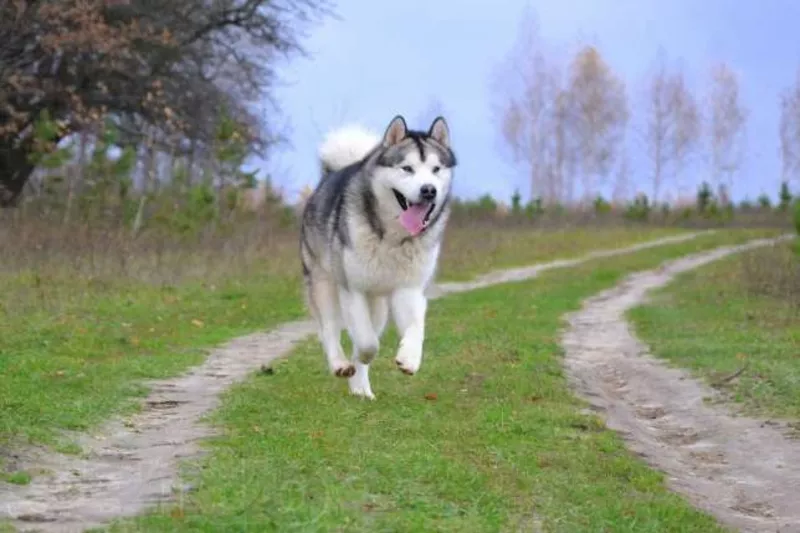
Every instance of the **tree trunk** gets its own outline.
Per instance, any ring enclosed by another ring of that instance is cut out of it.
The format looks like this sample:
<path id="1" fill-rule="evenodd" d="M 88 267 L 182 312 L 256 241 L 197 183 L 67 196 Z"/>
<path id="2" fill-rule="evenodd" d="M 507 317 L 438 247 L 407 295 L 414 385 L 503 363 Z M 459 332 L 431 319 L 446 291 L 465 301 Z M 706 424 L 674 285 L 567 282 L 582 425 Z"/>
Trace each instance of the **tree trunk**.
<path id="1" fill-rule="evenodd" d="M 25 186 L 35 169 L 35 165 L 30 162 L 27 142 L 21 146 L 13 147 L 9 141 L 0 142 L 0 208 L 16 207 L 20 199 Z"/>
<path id="2" fill-rule="evenodd" d="M 78 144 L 78 162 L 70 166 L 68 188 L 67 196 L 63 220 L 64 224 L 69 224 L 71 217 L 75 198 L 78 193 L 86 169 L 88 156 L 87 151 L 89 139 L 89 133 L 86 129 L 80 132 L 80 140 Z"/>
<path id="3" fill-rule="evenodd" d="M 132 228 L 132 233 L 134 237 L 138 235 L 144 223 L 144 214 L 147 196 L 151 188 L 156 181 L 156 155 L 153 144 L 152 138 L 148 136 L 145 141 L 145 175 L 140 198 Z"/>

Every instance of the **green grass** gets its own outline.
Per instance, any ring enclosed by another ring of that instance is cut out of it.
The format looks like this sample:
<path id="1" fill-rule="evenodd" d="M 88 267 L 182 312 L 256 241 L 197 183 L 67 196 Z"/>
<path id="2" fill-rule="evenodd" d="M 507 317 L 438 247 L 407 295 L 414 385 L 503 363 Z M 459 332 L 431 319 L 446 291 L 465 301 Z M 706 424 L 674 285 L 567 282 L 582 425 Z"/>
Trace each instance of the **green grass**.
<path id="1" fill-rule="evenodd" d="M 73 272 L 66 258 L 32 265 L 29 272 L 12 276 L 0 274 L 0 283 L 5 288 L 0 296 L 0 447 L 42 444 L 70 453 L 80 452 L 69 439 L 69 431 L 88 431 L 113 414 L 127 414 L 136 409 L 138 399 L 147 393 L 141 381 L 173 376 L 203 361 L 207 349 L 230 338 L 305 316 L 301 298 L 299 274 L 294 247 L 249 261 L 256 265 L 269 263 L 270 269 L 236 265 L 236 257 L 223 257 L 213 281 L 191 281 L 166 285 L 125 278 L 117 269 L 116 262 L 134 262 L 122 255 L 98 275 L 87 276 Z M 514 263 L 513 249 L 508 246 L 509 235 L 517 235 L 526 248 L 517 248 L 517 262 L 558 258 L 576 254 L 576 250 L 620 246 L 678 232 L 674 230 L 610 230 L 590 239 L 593 232 L 585 230 L 549 232 L 495 230 L 494 237 L 470 244 L 463 235 L 473 233 L 456 229 L 451 236 L 463 245 L 446 252 L 444 261 L 449 262 L 448 273 L 459 276 Z M 203 272 L 214 257 L 171 248 L 170 252 L 181 256 L 182 270 L 191 270 L 191 262 L 202 263 Z M 478 246 L 486 246 L 486 257 L 473 253 Z M 169 270 L 158 275 L 171 278 Z M 224 271 L 236 272 L 226 277 Z"/>
<path id="2" fill-rule="evenodd" d="M 742 254 L 678 276 L 672 283 L 653 294 L 650 302 L 630 311 L 629 315 L 639 336 L 650 345 L 654 354 L 677 366 L 689 369 L 697 376 L 722 389 L 727 397 L 751 414 L 782 417 L 800 420 L 800 282 L 800 265 L 791 250 L 792 243 Z M 746 365 L 742 373 L 737 379 L 727 379 Z"/>
<path id="3" fill-rule="evenodd" d="M 556 258 L 568 259 L 596 250 L 625 246 L 691 232 L 680 228 L 635 227 L 560 229 L 538 230 L 524 226 L 500 228 L 478 226 L 474 228 L 458 227 L 448 233 L 444 246 L 440 269 L 440 280 L 463 281 L 495 269 L 519 267 Z"/>
<path id="4" fill-rule="evenodd" d="M 214 288 L 198 285 L 163 287 L 141 284 L 118 284 L 100 289 L 85 285 L 86 294 L 61 299 L 56 313 L 44 302 L 40 309 L 16 314 L 10 302 L 0 314 L 0 447 L 8 444 L 41 443 L 57 445 L 63 452 L 70 449 L 70 442 L 61 442 L 58 436 L 64 430 L 87 430 L 113 413 L 131 411 L 134 400 L 146 393 L 139 381 L 174 375 L 203 360 L 206 348 L 238 335 L 269 327 L 303 315 L 296 283 L 256 277 L 246 281 L 232 281 Z M 17 289 L 36 283 L 31 279 L 18 277 L 12 281 Z M 68 285 L 68 281 L 54 280 L 48 290 L 51 294 L 59 284 Z"/>
<path id="5" fill-rule="evenodd" d="M 306 531 L 535 531 L 538 523 L 546 532 L 722 532 L 713 520 L 665 489 L 663 478 L 625 450 L 621 439 L 605 429 L 598 417 L 581 412 L 584 404 L 572 395 L 563 376 L 558 335 L 564 313 L 577 309 L 583 299 L 617 283 L 628 273 L 653 267 L 670 258 L 754 237 L 754 231 L 718 234 L 546 274 L 536 280 L 498 286 L 431 302 L 427 328 L 426 355 L 420 374 L 410 378 L 395 370 L 391 357 L 398 337 L 390 330 L 372 372 L 376 403 L 349 397 L 344 381 L 329 377 L 317 342 L 310 339 L 277 366 L 273 375 L 255 375 L 228 391 L 213 419 L 223 434 L 208 443 L 209 453 L 187 479 L 198 488 L 178 502 L 109 528 L 114 532 L 143 531 Z"/>
<path id="6" fill-rule="evenodd" d="M 0 475 L 0 479 L 5 480 L 7 483 L 19 485 L 26 485 L 30 483 L 31 479 L 30 473 L 23 471 L 15 471 L 15 472 L 7 474 Z"/>

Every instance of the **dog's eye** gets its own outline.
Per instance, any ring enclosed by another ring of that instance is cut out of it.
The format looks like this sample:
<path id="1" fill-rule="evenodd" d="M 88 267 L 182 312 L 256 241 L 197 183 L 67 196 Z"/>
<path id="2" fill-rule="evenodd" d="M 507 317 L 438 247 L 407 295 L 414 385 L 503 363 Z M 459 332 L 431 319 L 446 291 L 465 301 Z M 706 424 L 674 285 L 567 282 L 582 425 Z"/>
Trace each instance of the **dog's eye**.
<path id="1" fill-rule="evenodd" d="M 406 165 L 406 166 L 401 167 L 403 171 L 410 174 L 414 172 L 414 169 L 410 166 Z"/>
<path id="2" fill-rule="evenodd" d="M 432 173 L 434 174 L 438 174 L 439 170 L 440 172 L 440 167 L 438 166 L 436 166 L 432 168 Z"/>

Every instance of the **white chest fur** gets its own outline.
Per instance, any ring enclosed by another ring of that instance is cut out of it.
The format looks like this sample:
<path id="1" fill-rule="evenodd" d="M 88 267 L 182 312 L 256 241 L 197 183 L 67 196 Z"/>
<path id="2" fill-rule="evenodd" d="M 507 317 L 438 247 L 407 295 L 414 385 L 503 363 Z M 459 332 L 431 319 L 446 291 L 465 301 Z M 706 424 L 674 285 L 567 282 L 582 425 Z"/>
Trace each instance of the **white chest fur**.
<path id="1" fill-rule="evenodd" d="M 381 238 L 371 232 L 356 230 L 353 235 L 353 244 L 342 252 L 343 268 L 349 287 L 365 292 L 374 293 L 388 293 L 399 287 L 425 287 L 433 276 L 436 268 L 440 247 L 433 234 L 421 239 L 411 239 L 401 243 L 401 236 L 388 234 Z"/>

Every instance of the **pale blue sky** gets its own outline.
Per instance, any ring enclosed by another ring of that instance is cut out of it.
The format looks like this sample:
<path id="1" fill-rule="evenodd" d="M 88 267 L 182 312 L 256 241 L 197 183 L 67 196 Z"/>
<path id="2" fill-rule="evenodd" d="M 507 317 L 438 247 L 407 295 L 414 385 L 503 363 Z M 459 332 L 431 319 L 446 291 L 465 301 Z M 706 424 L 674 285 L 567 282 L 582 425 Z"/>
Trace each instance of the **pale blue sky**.
<path id="1" fill-rule="evenodd" d="M 433 97 L 441 101 L 451 127 L 454 145 L 460 158 L 455 185 L 458 196 L 472 197 L 488 192 L 499 199 L 508 199 L 516 186 L 527 199 L 529 191 L 525 175 L 509 166 L 498 146 L 496 128 L 491 116 L 491 79 L 493 70 L 514 43 L 524 8 L 530 5 L 539 20 L 540 34 L 550 47 L 568 52 L 582 39 L 596 44 L 609 63 L 627 83 L 629 98 L 635 106 L 641 100 L 643 79 L 661 45 L 672 59 L 684 62 L 692 84 L 704 83 L 711 63 L 724 59 L 741 77 L 742 98 L 749 110 L 747 164 L 734 185 L 734 197 L 755 197 L 763 191 L 775 196 L 779 176 L 777 99 L 779 91 L 791 83 L 800 62 L 800 0 L 577 0 L 539 1 L 417 0 L 393 1 L 339 0 L 336 10 L 341 20 L 330 19 L 311 29 L 305 44 L 312 57 L 294 60 L 280 71 L 287 85 L 277 95 L 291 126 L 292 150 L 277 158 L 275 179 L 292 198 L 304 184 L 314 184 L 317 178 L 316 148 L 323 132 L 344 122 L 357 121 L 380 131 L 396 112 L 404 115 L 415 127 L 428 127 L 417 122 Z M 643 190 L 650 191 L 645 158 L 635 156 L 642 143 L 629 144 L 634 164 L 632 180 L 645 183 Z"/>

